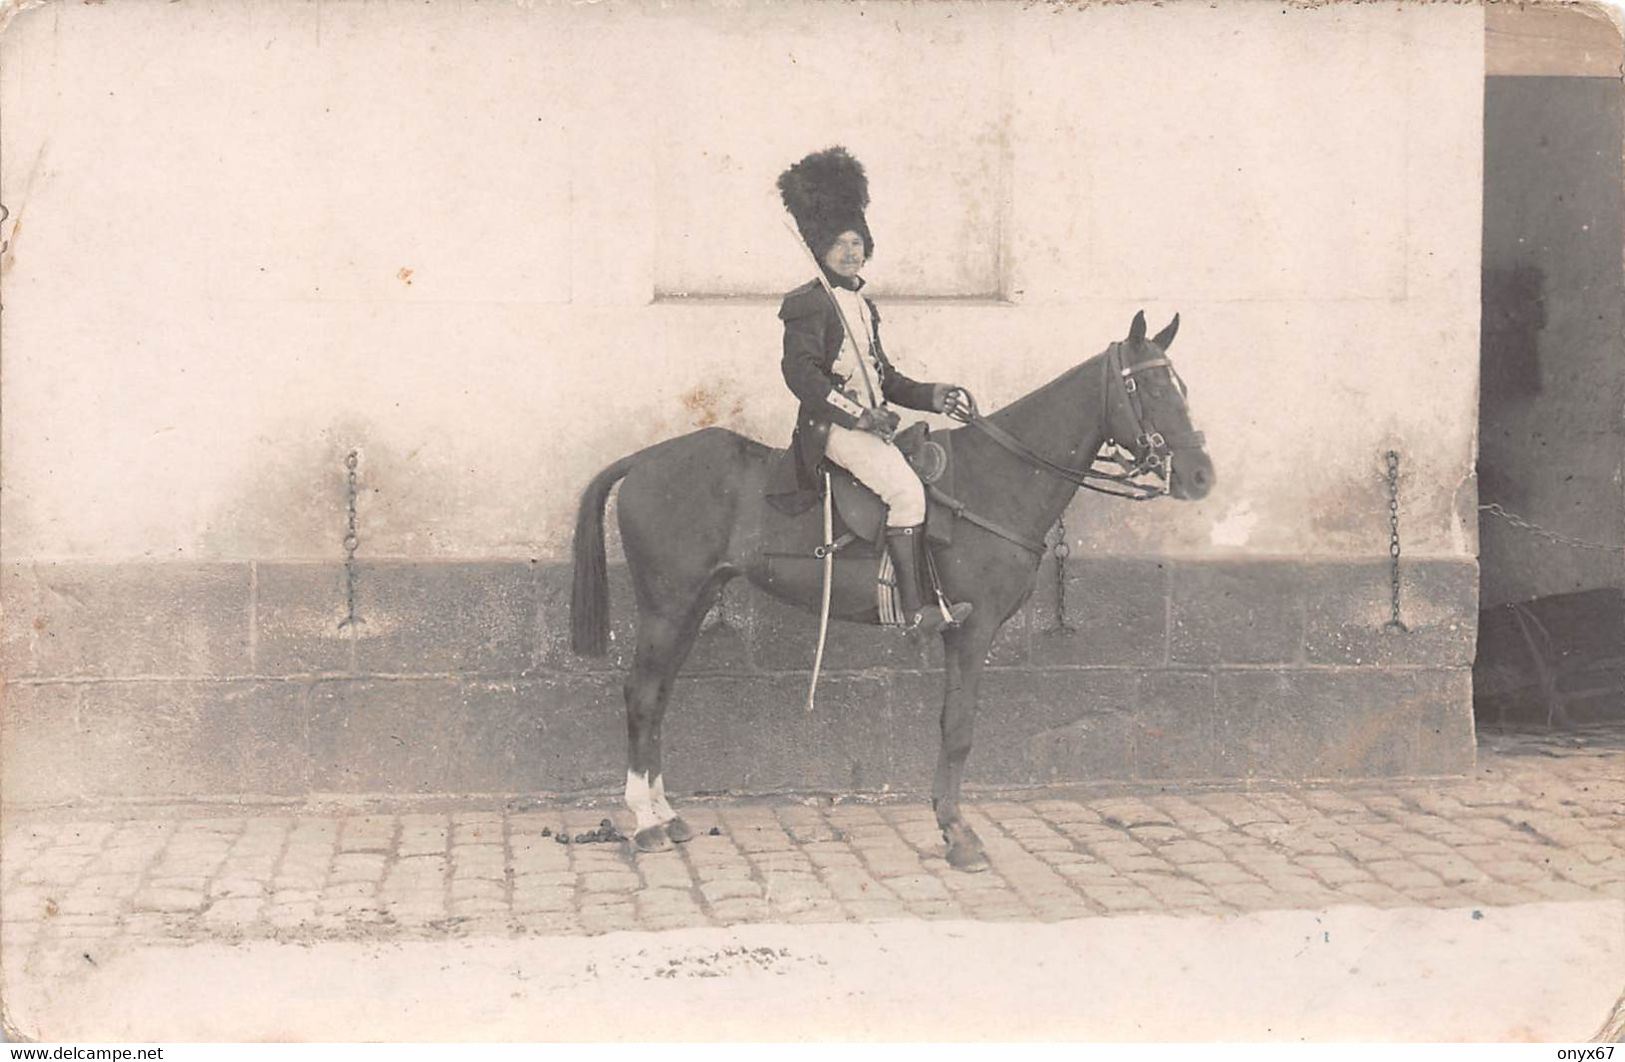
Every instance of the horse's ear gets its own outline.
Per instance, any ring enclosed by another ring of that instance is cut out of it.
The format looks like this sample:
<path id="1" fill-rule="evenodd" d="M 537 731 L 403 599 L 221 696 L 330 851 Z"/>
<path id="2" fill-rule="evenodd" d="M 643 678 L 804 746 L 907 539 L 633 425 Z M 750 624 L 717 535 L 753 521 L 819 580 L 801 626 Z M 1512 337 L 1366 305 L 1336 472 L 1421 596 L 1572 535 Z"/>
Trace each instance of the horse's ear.
<path id="1" fill-rule="evenodd" d="M 1147 328 L 1144 311 L 1137 312 L 1132 322 L 1128 342 L 1132 344 L 1137 344 L 1145 339 Z"/>
<path id="2" fill-rule="evenodd" d="M 1165 352 L 1171 344 L 1177 333 L 1180 319 L 1177 312 L 1168 325 L 1153 338 L 1152 342 Z"/>

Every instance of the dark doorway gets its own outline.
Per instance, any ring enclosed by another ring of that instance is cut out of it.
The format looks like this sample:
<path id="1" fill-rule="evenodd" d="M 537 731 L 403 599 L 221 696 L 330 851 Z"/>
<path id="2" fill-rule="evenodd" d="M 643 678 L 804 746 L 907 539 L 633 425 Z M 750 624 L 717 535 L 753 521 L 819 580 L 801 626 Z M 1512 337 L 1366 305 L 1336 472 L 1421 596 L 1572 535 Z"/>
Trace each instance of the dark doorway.
<path id="1" fill-rule="evenodd" d="M 1625 719 L 1625 270 L 1625 182 L 1621 82 L 1618 77 L 1493 76 L 1486 79 L 1479 480 L 1481 617 L 1474 699 L 1480 726 L 1532 723 L 1566 725 Z"/>

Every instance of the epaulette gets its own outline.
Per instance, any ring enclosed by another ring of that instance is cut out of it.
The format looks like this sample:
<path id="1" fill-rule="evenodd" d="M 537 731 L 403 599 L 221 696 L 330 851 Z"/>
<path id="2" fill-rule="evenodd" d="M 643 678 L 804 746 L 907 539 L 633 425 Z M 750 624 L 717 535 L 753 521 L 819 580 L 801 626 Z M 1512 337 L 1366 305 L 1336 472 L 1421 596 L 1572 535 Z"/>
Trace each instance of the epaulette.
<path id="1" fill-rule="evenodd" d="M 783 320 L 795 319 L 827 311 L 829 296 L 823 292 L 821 284 L 815 279 L 794 289 L 785 295 L 778 316 Z"/>

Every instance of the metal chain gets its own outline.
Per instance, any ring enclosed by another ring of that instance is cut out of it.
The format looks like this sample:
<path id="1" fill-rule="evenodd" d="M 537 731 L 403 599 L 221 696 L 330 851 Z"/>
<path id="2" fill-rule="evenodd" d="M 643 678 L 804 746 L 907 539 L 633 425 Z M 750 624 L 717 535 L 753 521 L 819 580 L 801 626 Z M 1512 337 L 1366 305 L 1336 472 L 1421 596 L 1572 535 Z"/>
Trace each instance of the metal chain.
<path id="1" fill-rule="evenodd" d="M 359 545 L 357 503 L 358 499 L 358 451 L 352 450 L 346 457 L 344 463 L 347 473 L 348 500 L 347 507 L 347 525 L 344 540 L 347 614 L 339 625 L 340 629 L 361 622 L 356 613 L 356 588 L 355 555 Z"/>
<path id="2" fill-rule="evenodd" d="M 1070 554 L 1070 550 L 1063 516 L 1056 521 L 1056 540 L 1051 547 L 1051 552 L 1055 559 L 1055 597 L 1056 603 L 1055 620 L 1049 629 L 1050 632 L 1069 633 L 1076 629 L 1068 621 L 1066 602 L 1066 562 Z"/>
<path id="3" fill-rule="evenodd" d="M 1407 629 L 1401 618 L 1400 605 L 1400 568 L 1401 544 L 1399 532 L 1399 506 L 1398 485 L 1400 456 L 1397 451 L 1390 450 L 1386 453 L 1390 522 L 1391 611 L 1391 619 L 1384 625 L 1384 630 L 1393 633 L 1404 633 Z"/>
<path id="4" fill-rule="evenodd" d="M 1558 544 L 1574 548 L 1619 553 L 1625 553 L 1625 546 L 1620 546 L 1583 540 L 1548 530 L 1515 513 L 1508 511 L 1498 503 L 1479 504 L 1479 510 L 1489 512 L 1502 518 L 1515 527 Z"/>

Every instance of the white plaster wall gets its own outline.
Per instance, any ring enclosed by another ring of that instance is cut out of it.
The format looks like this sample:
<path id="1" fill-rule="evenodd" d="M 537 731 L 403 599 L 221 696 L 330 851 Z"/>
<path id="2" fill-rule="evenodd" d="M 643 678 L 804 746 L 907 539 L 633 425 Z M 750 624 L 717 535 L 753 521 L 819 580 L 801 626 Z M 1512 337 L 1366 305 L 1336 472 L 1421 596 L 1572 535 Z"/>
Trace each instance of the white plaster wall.
<path id="1" fill-rule="evenodd" d="M 7 558 L 166 559 L 337 558 L 343 528 L 343 453 L 363 452 L 362 551 L 370 556 L 564 556 L 578 491 L 597 468 L 631 449 L 710 421 L 782 446 L 794 406 L 778 375 L 776 297 L 809 273 L 779 221 L 771 186 L 780 168 L 809 150 L 844 141 L 870 168 L 878 253 L 869 273 L 886 318 L 888 348 L 912 375 L 967 382 L 988 407 L 1005 403 L 1123 335 L 1133 311 L 1184 316 L 1175 353 L 1221 480 L 1202 504 L 1080 501 L 1069 524 L 1084 550 L 1383 556 L 1388 528 L 1381 451 L 1404 452 L 1407 551 L 1472 555 L 1481 177 L 1482 13 L 1475 5 L 1118 5 L 1077 9 L 945 4 L 722 6 L 136 2 L 50 5 L 18 16 L 0 40 L 0 197 L 11 211 L 0 291 L 0 545 Z"/>

